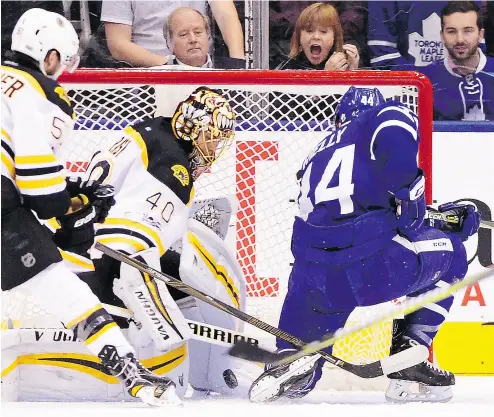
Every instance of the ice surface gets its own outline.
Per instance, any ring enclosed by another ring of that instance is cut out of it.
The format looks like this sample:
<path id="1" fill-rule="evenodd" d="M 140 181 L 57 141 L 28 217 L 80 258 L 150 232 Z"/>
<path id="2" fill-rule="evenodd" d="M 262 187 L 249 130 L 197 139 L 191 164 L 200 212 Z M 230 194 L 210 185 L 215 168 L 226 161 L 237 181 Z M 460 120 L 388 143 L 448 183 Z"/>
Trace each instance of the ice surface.
<path id="1" fill-rule="evenodd" d="M 383 392 L 336 392 L 316 390 L 303 399 L 290 403 L 254 404 L 244 400 L 227 399 L 187 400 L 182 407 L 173 407 L 161 409 L 148 407 L 138 403 L 2 403 L 2 415 L 6 417 L 101 417 L 146 417 L 150 416 L 169 417 L 248 417 L 293 417 L 367 417 L 371 416 L 390 417 L 494 417 L 494 377 L 458 377 L 453 400 L 443 404 L 390 404 L 385 401 Z"/>

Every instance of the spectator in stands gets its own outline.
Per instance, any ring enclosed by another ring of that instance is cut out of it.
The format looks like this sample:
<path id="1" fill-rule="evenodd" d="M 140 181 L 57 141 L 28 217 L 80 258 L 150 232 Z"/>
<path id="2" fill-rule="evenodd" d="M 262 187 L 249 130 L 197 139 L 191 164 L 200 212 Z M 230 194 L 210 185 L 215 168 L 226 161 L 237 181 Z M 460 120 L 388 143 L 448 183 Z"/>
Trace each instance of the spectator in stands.
<path id="1" fill-rule="evenodd" d="M 237 69 L 245 68 L 245 60 L 236 58 L 226 57 L 216 57 L 212 58 L 208 51 L 211 41 L 211 36 L 210 23 L 208 18 L 197 10 L 189 7 L 179 7 L 170 13 L 165 21 L 163 31 L 165 40 L 172 55 L 167 57 L 167 65 L 186 65 L 195 67 L 212 68 Z"/>
<path id="2" fill-rule="evenodd" d="M 290 48 L 290 42 L 294 29 L 296 21 L 303 10 L 316 1 L 284 0 L 286 1 L 269 1 L 269 68 L 274 69 L 287 58 L 287 52 Z M 353 44 L 357 47 L 360 57 L 360 67 L 368 65 L 367 50 L 367 1 L 326 1 L 323 3 L 328 3 L 334 6 L 338 13 L 343 32 L 343 39 L 345 44 Z"/>
<path id="3" fill-rule="evenodd" d="M 342 70 L 357 69 L 359 65 L 359 54 L 356 45 L 343 43 L 343 32 L 336 9 L 331 4 L 315 3 L 304 9 L 297 20 L 291 41 L 289 59 L 279 65 L 276 69 L 311 69 Z"/>
<path id="4" fill-rule="evenodd" d="M 447 57 L 442 61 L 420 69 L 431 80 L 434 90 L 434 120 L 494 120 L 494 59 L 485 56 L 479 46 L 480 41 L 483 37 L 484 31 L 481 27 L 480 9 L 474 1 L 450 1 L 441 12 L 441 39 L 447 51 Z"/>
<path id="5" fill-rule="evenodd" d="M 413 67 L 424 67 L 436 61 L 441 61 L 444 57 L 444 50 L 440 33 L 441 29 L 440 12 L 448 2 L 444 1 L 368 1 L 369 14 L 368 43 L 371 66 L 378 69 L 413 69 Z M 480 7 L 481 1 L 476 2 Z"/>
<path id="6" fill-rule="evenodd" d="M 103 0 L 101 19 L 105 24 L 105 32 L 109 49 L 114 59 L 126 62 L 135 67 L 146 67 L 163 65 L 167 64 L 167 57 L 170 53 L 163 38 L 163 28 L 166 17 L 176 8 L 182 6 L 189 6 L 199 10 L 204 16 L 206 12 L 206 1 L 148 1 L 126 0 Z M 229 50 L 230 57 L 245 59 L 243 34 L 235 6 L 231 0 L 210 0 L 209 4 L 213 15 L 220 29 Z"/>
<path id="7" fill-rule="evenodd" d="M 486 54 L 494 57 L 494 1 L 490 0 L 488 1 L 484 0 L 482 9 L 484 18 L 485 41 L 486 43 Z"/>

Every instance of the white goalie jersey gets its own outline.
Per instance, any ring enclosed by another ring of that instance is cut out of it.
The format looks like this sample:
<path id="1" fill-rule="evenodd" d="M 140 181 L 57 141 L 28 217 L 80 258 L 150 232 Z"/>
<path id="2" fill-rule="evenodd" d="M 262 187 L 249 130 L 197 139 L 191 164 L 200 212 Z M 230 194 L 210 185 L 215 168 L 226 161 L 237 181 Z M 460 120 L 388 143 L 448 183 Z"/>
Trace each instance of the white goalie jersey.
<path id="1" fill-rule="evenodd" d="M 154 247 L 158 249 L 160 257 L 173 242 L 182 238 L 186 230 L 190 202 L 193 192 L 192 178 L 189 169 L 188 156 L 174 137 L 166 120 L 161 118 L 156 118 L 125 129 L 120 138 L 111 145 L 108 150 L 99 152 L 94 155 L 86 172 L 86 178 L 101 181 L 114 186 L 116 203 L 103 224 L 96 226 L 96 241 L 127 253 L 132 254 Z M 97 257 L 100 253 L 93 251 L 92 256 Z"/>

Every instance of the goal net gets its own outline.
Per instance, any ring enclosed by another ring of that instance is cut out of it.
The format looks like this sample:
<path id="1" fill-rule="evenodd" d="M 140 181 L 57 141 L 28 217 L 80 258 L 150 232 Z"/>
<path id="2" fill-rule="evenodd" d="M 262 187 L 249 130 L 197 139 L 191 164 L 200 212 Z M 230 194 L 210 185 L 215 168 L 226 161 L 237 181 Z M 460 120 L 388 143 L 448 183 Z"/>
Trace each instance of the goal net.
<path id="1" fill-rule="evenodd" d="M 196 184 L 196 198 L 208 198 L 212 196 L 226 196 L 234 209 L 226 238 L 227 243 L 234 252 L 245 276 L 247 288 L 247 312 L 276 326 L 293 260 L 290 250 L 291 229 L 297 210 L 296 200 L 298 193 L 296 174 L 303 160 L 314 146 L 328 134 L 339 99 L 351 85 L 378 87 L 386 99 L 397 99 L 418 113 L 421 133 L 420 164 L 426 173 L 429 183 L 426 191 L 430 194 L 432 110 L 432 91 L 427 80 L 417 73 L 365 71 L 327 73 L 323 71 L 237 71 L 225 72 L 211 71 L 167 72 L 124 70 L 81 70 L 61 80 L 74 105 L 77 117 L 75 131 L 64 147 L 68 171 L 82 174 L 95 150 L 115 139 L 124 126 L 155 116 L 172 116 L 177 104 L 199 86 L 204 85 L 221 90 L 230 101 L 237 118 L 236 140 L 228 150 Z M 388 322 L 336 343 L 334 354 L 352 363 L 364 363 L 379 359 L 388 354 L 392 323 Z M 15 291 L 2 295 L 2 328 L 7 329 L 14 327 L 29 328 L 59 325 L 56 321 L 45 321 L 50 316 L 37 306 L 34 296 Z M 380 307 L 368 307 L 354 312 L 348 321 L 353 323 L 378 312 Z"/>

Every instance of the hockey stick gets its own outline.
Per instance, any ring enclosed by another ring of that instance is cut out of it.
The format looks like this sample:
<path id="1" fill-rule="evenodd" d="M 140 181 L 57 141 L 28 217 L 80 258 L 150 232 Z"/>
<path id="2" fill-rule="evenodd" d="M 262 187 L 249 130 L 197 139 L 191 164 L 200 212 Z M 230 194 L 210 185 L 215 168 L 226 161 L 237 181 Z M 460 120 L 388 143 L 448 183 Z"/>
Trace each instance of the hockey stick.
<path id="1" fill-rule="evenodd" d="M 193 332 L 192 339 L 220 346 L 232 347 L 236 343 L 241 341 L 247 343 L 255 345 L 259 344 L 259 340 L 246 334 L 229 329 L 208 324 L 192 320 L 186 318 L 187 323 Z M 133 314 L 129 309 L 102 303 L 103 308 L 110 314 L 124 318 L 133 318 Z"/>
<path id="2" fill-rule="evenodd" d="M 480 227 L 484 228 L 493 229 L 494 229 L 494 221 L 485 220 L 481 220 L 480 223 Z"/>
<path id="3" fill-rule="evenodd" d="M 457 224 L 461 221 L 457 215 L 446 212 L 441 213 L 433 211 L 426 211 L 426 219 L 432 219 L 444 221 L 451 224 Z M 480 228 L 494 229 L 494 221 L 484 220 L 480 220 Z"/>
<path id="4" fill-rule="evenodd" d="M 445 288 L 437 288 L 421 295 L 413 299 L 406 300 L 403 304 L 390 308 L 382 314 L 372 319 L 365 321 L 358 325 L 352 326 L 348 328 L 340 328 L 333 334 L 319 341 L 315 341 L 300 348 L 298 352 L 288 356 L 274 352 L 266 351 L 258 347 L 251 347 L 246 344 L 241 344 L 235 345 L 232 349 L 235 355 L 240 354 L 244 359 L 257 362 L 272 363 L 279 365 L 287 364 L 307 355 L 315 353 L 335 344 L 338 340 L 355 334 L 362 330 L 402 315 L 407 315 L 429 304 L 445 299 L 461 289 L 474 284 L 479 281 L 494 275 L 494 265 L 490 265 L 488 270 L 472 275 Z"/>
<path id="5" fill-rule="evenodd" d="M 303 341 L 246 313 L 231 306 L 196 289 L 169 275 L 156 270 L 141 262 L 96 241 L 95 248 L 118 261 L 123 262 L 134 267 L 142 272 L 147 274 L 154 279 L 162 281 L 168 285 L 199 299 L 239 319 L 290 343 L 298 348 L 303 348 L 307 346 Z M 397 354 L 372 363 L 360 365 L 355 365 L 333 356 L 325 352 L 318 352 L 326 361 L 344 370 L 363 378 L 373 378 L 388 374 L 414 365 L 424 360 L 428 353 L 426 348 L 422 346 L 416 346 Z M 247 343 L 242 345 L 248 346 L 250 344 Z"/>

